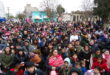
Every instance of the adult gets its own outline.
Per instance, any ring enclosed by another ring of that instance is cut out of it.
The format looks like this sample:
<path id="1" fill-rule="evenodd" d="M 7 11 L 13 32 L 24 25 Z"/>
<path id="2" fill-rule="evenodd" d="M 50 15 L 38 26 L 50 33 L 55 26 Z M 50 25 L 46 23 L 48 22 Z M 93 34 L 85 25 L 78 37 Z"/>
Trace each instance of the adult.
<path id="1" fill-rule="evenodd" d="M 11 52 L 11 51 L 10 47 L 6 47 L 4 50 L 4 51 L 0 56 L 1 69 L 1 70 L 5 72 L 9 71 L 12 66 L 11 66 L 13 62 L 14 57 L 13 59 L 14 56 Z"/>
<path id="2" fill-rule="evenodd" d="M 53 50 L 50 54 L 48 58 L 48 66 L 50 70 L 50 74 L 48 75 L 52 75 L 52 72 L 56 72 L 57 75 L 58 73 L 58 71 L 60 67 L 64 64 L 64 61 L 61 55 L 57 53 L 59 52 L 57 50 Z"/>
<path id="3" fill-rule="evenodd" d="M 23 48 L 26 53 L 32 52 L 34 49 L 34 47 L 30 44 L 29 40 L 25 40 L 24 43 L 24 44 Z"/>
<path id="4" fill-rule="evenodd" d="M 90 61 L 91 53 L 88 45 L 87 45 L 83 47 L 85 48 L 79 53 L 79 60 L 81 60 L 85 61 L 87 69 L 89 69 Z"/>

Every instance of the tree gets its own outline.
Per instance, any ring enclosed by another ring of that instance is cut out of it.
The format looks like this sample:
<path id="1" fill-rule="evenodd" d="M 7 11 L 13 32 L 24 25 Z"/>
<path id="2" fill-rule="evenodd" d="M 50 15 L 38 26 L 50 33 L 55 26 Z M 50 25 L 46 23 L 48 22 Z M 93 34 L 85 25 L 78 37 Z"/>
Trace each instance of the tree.
<path id="1" fill-rule="evenodd" d="M 59 0 L 43 0 L 42 4 L 41 5 L 42 9 L 46 12 L 48 17 L 51 18 L 53 18 L 55 16 L 57 5 L 58 7 L 58 2 L 57 1 Z"/>
<path id="2" fill-rule="evenodd" d="M 60 17 L 62 14 L 63 12 L 64 14 L 65 10 L 62 6 L 63 5 L 58 5 L 57 8 L 57 12 Z"/>
<path id="3" fill-rule="evenodd" d="M 93 15 L 93 7 L 94 5 L 93 0 L 83 0 L 82 4 L 82 8 L 84 12 L 83 13 L 83 14 L 85 18 L 86 19 L 91 18 Z"/>
<path id="4" fill-rule="evenodd" d="M 49 8 L 46 8 L 44 11 L 46 12 L 48 17 L 51 18 L 55 17 L 54 16 L 54 11 Z"/>
<path id="5" fill-rule="evenodd" d="M 93 0 L 83 0 L 82 5 L 82 9 L 85 11 L 92 11 L 93 10 L 93 6 L 94 6 Z"/>
<path id="6" fill-rule="evenodd" d="M 25 14 L 21 13 L 19 13 L 19 15 L 18 13 L 16 17 L 21 20 L 23 20 L 25 18 Z"/>
<path id="7" fill-rule="evenodd" d="M 101 17 L 104 22 L 108 22 L 108 18 L 110 14 L 110 0 L 94 0 L 94 5 L 95 3 L 96 7 L 94 7 L 94 14 L 99 16 L 100 17 Z"/>

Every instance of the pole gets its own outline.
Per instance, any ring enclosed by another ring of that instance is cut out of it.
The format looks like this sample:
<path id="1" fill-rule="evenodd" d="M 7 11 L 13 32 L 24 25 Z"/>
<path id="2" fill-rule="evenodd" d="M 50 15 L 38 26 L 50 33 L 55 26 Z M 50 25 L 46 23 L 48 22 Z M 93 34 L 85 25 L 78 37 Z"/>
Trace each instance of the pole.
<path id="1" fill-rule="evenodd" d="M 9 20 L 10 12 L 10 7 L 7 7 L 8 13 L 8 18 Z"/>

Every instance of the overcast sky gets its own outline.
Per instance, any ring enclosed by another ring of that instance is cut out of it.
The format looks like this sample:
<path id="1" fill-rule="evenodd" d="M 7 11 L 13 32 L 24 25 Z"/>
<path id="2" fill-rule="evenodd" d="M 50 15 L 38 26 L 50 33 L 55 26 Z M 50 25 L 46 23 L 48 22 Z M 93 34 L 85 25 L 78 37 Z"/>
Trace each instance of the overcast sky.
<path id="1" fill-rule="evenodd" d="M 3 3 L 5 7 L 5 11 L 7 12 L 7 7 L 10 7 L 10 13 L 14 14 L 14 15 L 23 11 L 25 6 L 27 5 L 25 4 L 30 4 L 35 7 L 40 8 L 40 3 L 41 5 L 42 0 L 0 0 L 2 3 L 3 1 Z M 82 8 L 81 9 L 82 1 L 84 0 L 61 0 L 61 2 L 60 2 L 64 8 L 65 8 L 66 12 L 70 12 L 74 10 L 81 10 Z"/>

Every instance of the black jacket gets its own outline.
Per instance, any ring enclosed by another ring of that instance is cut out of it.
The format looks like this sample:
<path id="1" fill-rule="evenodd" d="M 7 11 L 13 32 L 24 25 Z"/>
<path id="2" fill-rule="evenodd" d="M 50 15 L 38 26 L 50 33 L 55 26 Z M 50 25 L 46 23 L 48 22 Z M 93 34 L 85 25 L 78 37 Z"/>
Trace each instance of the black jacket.
<path id="1" fill-rule="evenodd" d="M 33 74 L 31 74 L 27 71 L 24 72 L 24 75 L 45 75 L 40 69 L 36 69 Z"/>
<path id="2" fill-rule="evenodd" d="M 90 60 L 91 54 L 91 52 L 85 52 L 83 49 L 79 54 L 79 60 L 85 60 L 83 59 Z"/>
<path id="3" fill-rule="evenodd" d="M 14 61 L 13 65 L 20 64 L 22 62 L 27 62 L 29 58 L 28 57 L 26 54 L 23 54 L 23 56 L 20 56 L 18 53 L 16 56 L 15 54 Z"/>

